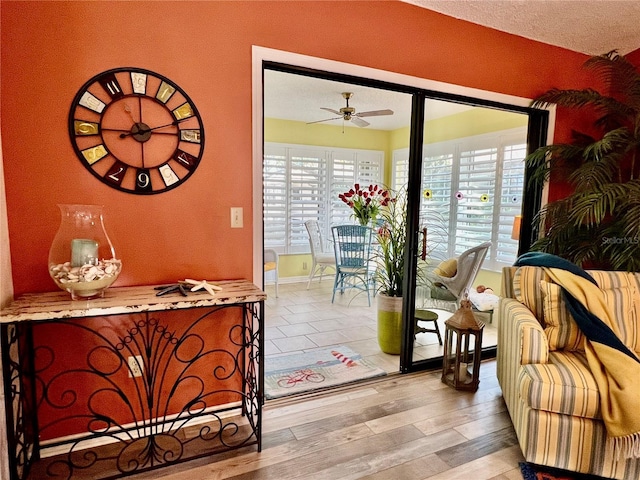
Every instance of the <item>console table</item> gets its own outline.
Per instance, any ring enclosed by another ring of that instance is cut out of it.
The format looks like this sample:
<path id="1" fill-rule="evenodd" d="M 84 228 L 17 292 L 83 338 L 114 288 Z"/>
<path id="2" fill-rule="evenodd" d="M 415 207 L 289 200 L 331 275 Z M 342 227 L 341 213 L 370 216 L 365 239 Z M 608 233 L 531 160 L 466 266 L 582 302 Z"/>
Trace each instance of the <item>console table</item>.
<path id="1" fill-rule="evenodd" d="M 247 280 L 215 282 L 223 289 L 212 295 L 205 291 L 191 292 L 185 297 L 178 292 L 156 297 L 155 285 L 106 289 L 104 298 L 72 301 L 66 291 L 22 295 L 0 313 L 0 329 L 11 479 L 48 478 L 115 478 L 219 452 L 255 444 L 261 450 L 261 416 L 263 401 L 263 322 L 265 293 Z"/>

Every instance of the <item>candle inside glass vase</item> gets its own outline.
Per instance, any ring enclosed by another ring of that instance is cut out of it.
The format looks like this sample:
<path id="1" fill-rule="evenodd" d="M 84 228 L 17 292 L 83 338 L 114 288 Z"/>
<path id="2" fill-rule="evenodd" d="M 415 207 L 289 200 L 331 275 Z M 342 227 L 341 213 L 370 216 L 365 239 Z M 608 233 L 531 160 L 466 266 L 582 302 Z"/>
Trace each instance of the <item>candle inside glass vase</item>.
<path id="1" fill-rule="evenodd" d="M 59 205 L 61 213 L 61 223 L 51 246 L 49 254 L 49 271 L 50 275 L 58 287 L 69 292 L 74 300 L 102 297 L 105 291 L 117 278 L 121 270 L 121 261 L 116 258 L 113 246 L 104 228 L 102 213 L 102 206 L 92 205 Z"/>
<path id="2" fill-rule="evenodd" d="M 98 262 L 98 244 L 95 240 L 87 239 L 73 239 L 71 242 L 71 267 L 81 267 L 84 265 L 96 265 Z"/>

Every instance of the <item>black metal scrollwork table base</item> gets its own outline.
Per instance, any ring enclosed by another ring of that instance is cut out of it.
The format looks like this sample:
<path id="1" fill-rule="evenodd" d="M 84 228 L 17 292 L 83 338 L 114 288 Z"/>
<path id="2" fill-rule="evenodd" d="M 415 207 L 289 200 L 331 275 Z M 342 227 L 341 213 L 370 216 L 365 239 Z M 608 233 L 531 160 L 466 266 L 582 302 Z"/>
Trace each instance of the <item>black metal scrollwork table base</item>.
<path id="1" fill-rule="evenodd" d="M 111 288 L 100 299 L 72 301 L 65 292 L 23 295 L 0 313 L 0 327 L 10 470 L 12 480 L 26 480 L 32 478 L 115 478 L 233 449 L 254 445 L 261 449 L 261 416 L 263 400 L 263 322 L 265 293 L 246 280 L 215 282 L 223 289 L 212 295 L 205 291 L 185 297 L 178 292 L 158 297 L 153 286 Z"/>

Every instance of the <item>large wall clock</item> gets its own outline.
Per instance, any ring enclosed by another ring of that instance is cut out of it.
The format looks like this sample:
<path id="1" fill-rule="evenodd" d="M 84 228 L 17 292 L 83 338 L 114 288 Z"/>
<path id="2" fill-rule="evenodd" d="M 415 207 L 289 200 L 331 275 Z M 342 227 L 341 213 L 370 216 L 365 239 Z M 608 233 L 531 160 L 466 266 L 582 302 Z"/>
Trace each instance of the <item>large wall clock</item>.
<path id="1" fill-rule="evenodd" d="M 202 120 L 193 102 L 181 88 L 166 77 L 147 70 L 136 68 L 117 68 L 100 73 L 85 83 L 74 98 L 69 115 L 69 132 L 74 149 L 82 164 L 101 181 L 113 188 L 136 194 L 154 194 L 164 192 L 180 185 L 192 175 L 200 163 L 204 147 L 204 130 Z"/>

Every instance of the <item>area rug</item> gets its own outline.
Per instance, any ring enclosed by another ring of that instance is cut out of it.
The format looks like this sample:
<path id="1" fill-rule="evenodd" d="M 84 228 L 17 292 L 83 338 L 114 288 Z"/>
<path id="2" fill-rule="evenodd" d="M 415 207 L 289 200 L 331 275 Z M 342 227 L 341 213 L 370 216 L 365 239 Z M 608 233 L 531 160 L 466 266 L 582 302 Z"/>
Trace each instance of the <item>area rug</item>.
<path id="1" fill-rule="evenodd" d="M 609 480 L 602 477 L 591 475 L 577 473 L 564 470 L 556 469 L 549 467 L 540 466 L 525 462 L 521 462 L 519 465 L 524 480 Z"/>
<path id="2" fill-rule="evenodd" d="M 318 389 L 340 385 L 380 376 L 386 375 L 385 371 L 375 366 L 366 360 L 359 354 L 344 346 L 338 346 L 330 348 L 303 353 L 282 355 L 265 359 L 265 395 L 268 400 Z"/>

